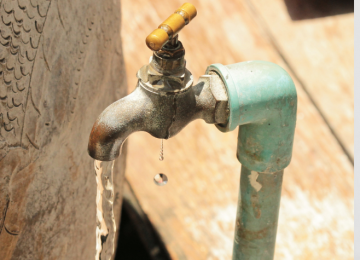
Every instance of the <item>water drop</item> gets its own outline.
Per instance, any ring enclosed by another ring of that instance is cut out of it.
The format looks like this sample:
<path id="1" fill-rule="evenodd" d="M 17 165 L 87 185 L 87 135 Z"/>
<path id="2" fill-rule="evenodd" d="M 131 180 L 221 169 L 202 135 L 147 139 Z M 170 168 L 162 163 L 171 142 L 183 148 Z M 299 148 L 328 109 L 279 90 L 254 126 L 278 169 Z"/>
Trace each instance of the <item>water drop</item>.
<path id="1" fill-rule="evenodd" d="M 168 180 L 167 176 L 165 174 L 161 173 L 160 173 L 156 175 L 155 174 L 154 180 L 155 184 L 157 184 L 159 186 L 165 186 L 163 185 L 167 184 Z"/>
<path id="2" fill-rule="evenodd" d="M 161 144 L 160 151 L 159 160 L 162 161 L 164 160 L 163 149 L 163 139 L 161 140 Z"/>

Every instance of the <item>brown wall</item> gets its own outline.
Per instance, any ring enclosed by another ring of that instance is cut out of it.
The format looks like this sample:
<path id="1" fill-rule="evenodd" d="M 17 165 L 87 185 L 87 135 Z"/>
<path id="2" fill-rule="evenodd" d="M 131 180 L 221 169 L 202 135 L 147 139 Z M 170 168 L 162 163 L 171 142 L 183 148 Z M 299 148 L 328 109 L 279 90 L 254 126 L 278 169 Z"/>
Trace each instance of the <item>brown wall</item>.
<path id="1" fill-rule="evenodd" d="M 87 153 L 87 142 L 92 125 L 99 114 L 107 105 L 126 94 L 126 82 L 120 38 L 120 2 L 111 0 L 69 0 L 61 1 L 27 0 L 16 1 L 0 0 L 0 102 L 0 259 L 93 259 L 95 252 L 95 208 L 96 186 L 92 160 Z M 115 213 L 118 220 L 121 203 L 119 188 L 123 180 L 124 166 L 124 156 L 115 164 Z"/>

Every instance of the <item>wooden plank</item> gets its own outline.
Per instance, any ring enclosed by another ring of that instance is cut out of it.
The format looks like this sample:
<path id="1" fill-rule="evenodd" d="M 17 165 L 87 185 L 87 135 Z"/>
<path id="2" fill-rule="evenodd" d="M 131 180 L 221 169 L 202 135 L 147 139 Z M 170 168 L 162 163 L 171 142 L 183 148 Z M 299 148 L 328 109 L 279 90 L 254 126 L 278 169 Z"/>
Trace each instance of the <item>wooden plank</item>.
<path id="1" fill-rule="evenodd" d="M 354 45 L 354 13 L 307 20 L 292 21 L 283 0 L 275 0 L 271 1 L 261 0 L 257 1 L 247 0 L 247 2 L 252 8 L 253 15 L 257 17 L 257 21 L 265 30 L 267 35 L 274 38 L 274 44 L 280 53 L 284 55 L 286 60 L 315 103 L 352 160 L 354 156 Z M 310 12 L 311 8 L 306 10 Z"/>
<path id="2" fill-rule="evenodd" d="M 165 161 L 158 161 L 160 141 L 143 132 L 133 134 L 129 139 L 126 175 L 144 211 L 161 236 L 173 259 L 231 259 L 233 237 L 239 181 L 240 165 L 235 156 L 237 139 L 237 131 L 224 134 L 201 121 L 195 121 L 190 124 L 176 136 L 164 142 Z M 298 118 L 292 162 L 285 172 L 275 259 L 353 259 L 353 167 L 317 110 L 310 101 L 301 84 L 295 80 L 299 98 Z M 198 0 L 192 2 L 198 9 L 198 17 L 180 33 L 180 38 L 186 49 L 187 66 L 196 79 L 203 74 L 207 66 L 217 62 L 227 64 L 249 60 L 267 60 L 277 63 L 290 72 L 288 68 L 258 24 L 248 5 L 242 1 Z M 142 65 L 147 63 L 151 53 L 145 45 L 145 38 L 157 25 L 182 4 L 182 1 L 143 0 L 139 1 L 124 0 L 122 4 L 123 24 L 122 30 L 126 68 L 128 74 L 129 90 L 134 89 L 136 82 L 135 73 Z M 160 171 L 168 175 L 170 182 L 165 186 L 158 188 L 151 179 Z"/>

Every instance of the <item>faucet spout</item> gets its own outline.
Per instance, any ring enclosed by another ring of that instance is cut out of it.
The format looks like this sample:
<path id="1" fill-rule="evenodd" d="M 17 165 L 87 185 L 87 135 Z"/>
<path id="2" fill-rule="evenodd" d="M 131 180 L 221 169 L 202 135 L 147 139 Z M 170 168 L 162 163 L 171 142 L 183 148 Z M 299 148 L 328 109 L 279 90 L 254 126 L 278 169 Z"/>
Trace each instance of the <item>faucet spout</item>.
<path id="1" fill-rule="evenodd" d="M 136 89 L 131 94 L 115 102 L 106 108 L 100 115 L 93 126 L 90 136 L 88 146 L 88 151 L 91 157 L 98 160 L 107 161 L 114 160 L 119 154 L 121 145 L 132 132 L 141 130 L 141 128 L 144 124 L 146 111 L 151 110 L 148 102 L 143 102 L 146 97 L 144 97 L 142 92 Z"/>
<path id="2" fill-rule="evenodd" d="M 138 131 L 145 131 L 158 138 L 167 138 L 167 131 L 166 127 L 160 127 L 170 125 L 173 113 L 172 108 L 172 100 L 168 98 L 157 100 L 156 106 L 152 94 L 148 93 L 138 86 L 132 93 L 108 106 L 100 115 L 96 121 L 92 129 L 89 140 L 88 149 L 90 156 L 97 160 L 108 161 L 113 160 L 119 156 L 121 145 L 131 133 Z M 161 111 L 160 110 L 165 107 L 168 108 Z"/>
<path id="3" fill-rule="evenodd" d="M 200 77 L 198 84 L 191 86 L 192 78 L 188 75 L 188 83 L 187 87 L 179 90 L 171 91 L 164 91 L 143 82 L 140 77 L 136 88 L 132 93 L 108 106 L 101 114 L 96 121 L 92 129 L 89 140 L 88 149 L 89 155 L 95 159 L 105 161 L 110 161 L 116 159 L 119 155 L 121 146 L 128 136 L 133 133 L 139 131 L 144 131 L 159 139 L 167 139 L 174 136 L 184 128 L 187 124 L 196 119 L 202 119 L 211 124 L 227 123 L 227 98 L 225 86 L 219 76 L 215 75 L 207 75 Z M 162 86 L 166 89 L 170 86 Z M 225 116 L 218 116 L 222 114 Z"/>

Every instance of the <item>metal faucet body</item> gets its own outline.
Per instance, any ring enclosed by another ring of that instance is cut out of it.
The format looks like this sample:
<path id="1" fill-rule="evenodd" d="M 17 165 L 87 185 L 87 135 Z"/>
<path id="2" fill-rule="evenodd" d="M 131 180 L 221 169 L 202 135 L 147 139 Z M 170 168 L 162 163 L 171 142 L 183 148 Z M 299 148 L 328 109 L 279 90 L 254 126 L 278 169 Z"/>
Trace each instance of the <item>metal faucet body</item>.
<path id="1" fill-rule="evenodd" d="M 138 82 L 136 88 L 131 94 L 115 102 L 104 110 L 95 123 L 91 132 L 88 148 L 90 156 L 98 160 L 109 161 L 117 158 L 122 144 L 131 133 L 144 130 L 156 138 L 167 139 L 174 136 L 189 123 L 196 119 L 201 119 L 210 124 L 217 124 L 226 123 L 229 111 L 225 86 L 219 75 L 212 73 L 201 77 L 196 85 L 193 85 L 193 78 L 191 74 L 185 67 L 184 52 L 178 57 L 163 57 L 155 52 L 149 64 L 144 66 L 137 72 Z"/>

